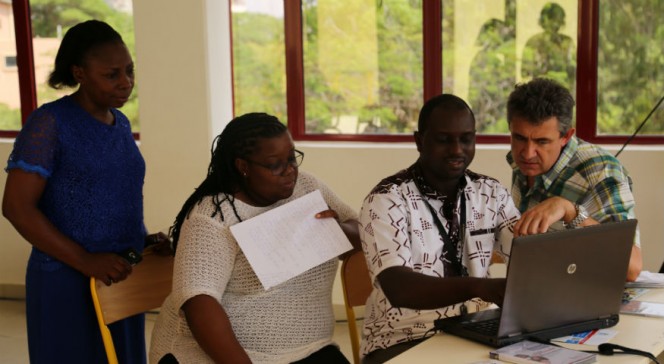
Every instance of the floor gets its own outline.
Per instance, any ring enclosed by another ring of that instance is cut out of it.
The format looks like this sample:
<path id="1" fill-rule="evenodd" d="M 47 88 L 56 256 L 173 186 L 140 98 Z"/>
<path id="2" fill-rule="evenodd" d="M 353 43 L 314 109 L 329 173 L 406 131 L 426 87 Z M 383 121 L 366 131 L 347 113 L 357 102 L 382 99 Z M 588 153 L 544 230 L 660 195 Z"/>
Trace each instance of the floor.
<path id="1" fill-rule="evenodd" d="M 14 300 L 0 299 L 0 361 L 4 364 L 25 364 L 29 363 L 27 347 L 27 340 L 25 322 L 25 309 L 23 300 Z M 346 322 L 338 322 L 335 327 L 334 339 L 348 359 L 352 361 L 352 355 L 350 341 L 347 324 Z M 149 343 L 152 328 L 157 314 L 147 314 L 146 319 L 146 337 Z"/>

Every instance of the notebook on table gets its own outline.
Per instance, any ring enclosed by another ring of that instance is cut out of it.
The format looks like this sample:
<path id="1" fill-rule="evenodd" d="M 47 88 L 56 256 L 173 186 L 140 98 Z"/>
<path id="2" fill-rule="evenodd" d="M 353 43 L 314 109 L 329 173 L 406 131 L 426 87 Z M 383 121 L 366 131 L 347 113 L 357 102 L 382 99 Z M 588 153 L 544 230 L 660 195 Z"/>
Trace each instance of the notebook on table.
<path id="1" fill-rule="evenodd" d="M 500 347 L 526 339 L 545 340 L 584 331 L 614 326 L 618 322 L 620 309 L 637 221 L 627 220 L 596 225 L 583 228 L 551 232 L 514 238 L 507 271 L 506 289 L 502 308 L 483 311 L 465 315 L 436 320 L 433 325 L 444 332 L 476 341 L 495 347 Z"/>

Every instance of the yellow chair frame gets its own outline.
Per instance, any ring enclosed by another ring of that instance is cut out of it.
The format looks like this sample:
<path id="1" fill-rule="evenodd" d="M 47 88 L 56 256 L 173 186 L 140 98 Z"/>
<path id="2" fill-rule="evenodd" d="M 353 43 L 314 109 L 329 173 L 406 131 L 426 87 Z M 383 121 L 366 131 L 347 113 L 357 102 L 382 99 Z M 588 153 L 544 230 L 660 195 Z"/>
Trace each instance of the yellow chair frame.
<path id="1" fill-rule="evenodd" d="M 340 274 L 348 325 L 353 355 L 353 360 L 355 364 L 359 364 L 360 339 L 358 333 L 355 314 L 353 308 L 359 306 L 364 306 L 368 297 L 373 289 L 363 251 L 357 251 L 343 259 Z"/>
<path id="2" fill-rule="evenodd" d="M 133 267 L 133 271 L 126 280 L 108 286 L 92 277 L 90 281 L 91 294 L 101 334 L 109 364 L 117 364 L 118 360 L 110 331 L 108 325 L 119 320 L 160 307 L 165 299 L 171 291 L 173 270 L 173 256 L 159 255 L 146 250 L 141 262 Z"/>

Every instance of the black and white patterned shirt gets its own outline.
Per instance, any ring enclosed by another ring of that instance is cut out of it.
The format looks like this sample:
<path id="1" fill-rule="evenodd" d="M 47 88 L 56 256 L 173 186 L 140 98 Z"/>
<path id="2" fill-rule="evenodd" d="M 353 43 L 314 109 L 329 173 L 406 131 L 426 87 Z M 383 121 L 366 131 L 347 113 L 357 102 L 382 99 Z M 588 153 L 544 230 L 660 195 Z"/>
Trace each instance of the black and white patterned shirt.
<path id="1" fill-rule="evenodd" d="M 434 319 L 458 315 L 461 303 L 435 310 L 420 310 L 392 307 L 376 278 L 385 269 L 396 266 L 405 266 L 424 275 L 444 277 L 444 241 L 439 233 L 431 212 L 424 199 L 432 206 L 446 230 L 455 225 L 443 215 L 443 196 L 437 196 L 434 189 L 427 186 L 419 176 L 417 164 L 413 166 L 381 181 L 365 199 L 360 214 L 360 233 L 364 251 L 374 288 L 367 301 L 362 340 L 362 355 L 403 342 L 422 338 L 427 331 L 432 328 Z M 461 201 L 465 200 L 466 224 L 462 230 L 458 253 L 465 273 L 472 277 L 488 277 L 488 270 L 493 250 L 508 259 L 512 238 L 512 228 L 520 216 L 507 189 L 496 180 L 467 170 L 461 184 L 462 192 L 457 195 L 455 214 L 459 214 Z M 470 312 L 488 304 L 477 299 L 466 305 Z"/>

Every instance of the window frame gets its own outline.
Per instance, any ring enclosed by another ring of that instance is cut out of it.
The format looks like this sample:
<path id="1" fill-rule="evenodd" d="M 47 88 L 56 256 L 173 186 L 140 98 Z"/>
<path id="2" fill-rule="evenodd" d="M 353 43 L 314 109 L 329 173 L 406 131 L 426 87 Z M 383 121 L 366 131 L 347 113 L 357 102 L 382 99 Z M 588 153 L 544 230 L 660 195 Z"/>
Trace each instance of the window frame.
<path id="1" fill-rule="evenodd" d="M 12 8 L 14 20 L 16 47 L 16 57 L 18 70 L 20 106 L 21 114 L 21 124 L 24 124 L 28 116 L 37 107 L 37 99 L 34 64 L 31 23 L 30 18 L 30 7 L 29 0 L 12 0 Z M 18 131 L 0 130 L 0 137 L 16 138 Z"/>
<path id="2" fill-rule="evenodd" d="M 597 127 L 597 101 L 599 26 L 599 0 L 578 0 L 577 62 L 576 111 L 576 135 L 589 142 L 603 144 L 623 144 L 629 139 L 630 135 L 598 135 L 596 131 Z M 304 87 L 301 1 L 284 1 L 284 13 L 285 33 L 288 127 L 294 139 L 301 141 L 346 141 L 369 142 L 413 142 L 413 135 L 320 134 L 307 134 L 305 130 L 305 110 Z M 423 63 L 424 101 L 442 92 L 442 18 L 442 0 L 424 0 L 423 5 Z M 477 142 L 482 144 L 509 143 L 509 135 L 477 135 Z M 630 143 L 637 144 L 664 144 L 664 136 L 636 135 Z"/>
<path id="3" fill-rule="evenodd" d="M 590 142 L 605 144 L 621 144 L 628 140 L 629 135 L 597 135 L 597 98 L 599 15 L 600 0 L 578 0 L 577 70 L 576 103 L 577 136 Z M 316 134 L 307 134 L 305 130 L 304 70 L 303 57 L 301 1 L 284 1 L 287 101 L 288 127 L 294 139 L 304 141 L 346 141 L 369 142 L 413 142 L 413 135 Z M 37 102 L 29 0 L 12 0 L 14 21 L 22 124 L 37 106 Z M 441 18 L 442 0 L 423 0 L 423 59 L 424 101 L 442 92 L 442 23 Z M 477 142 L 482 144 L 509 143 L 509 135 L 478 135 Z M 636 135 L 630 143 L 639 144 L 664 144 L 664 136 Z M 0 137 L 15 137 L 18 131 L 0 130 Z M 134 133 L 135 139 L 140 139 L 140 134 Z"/>

